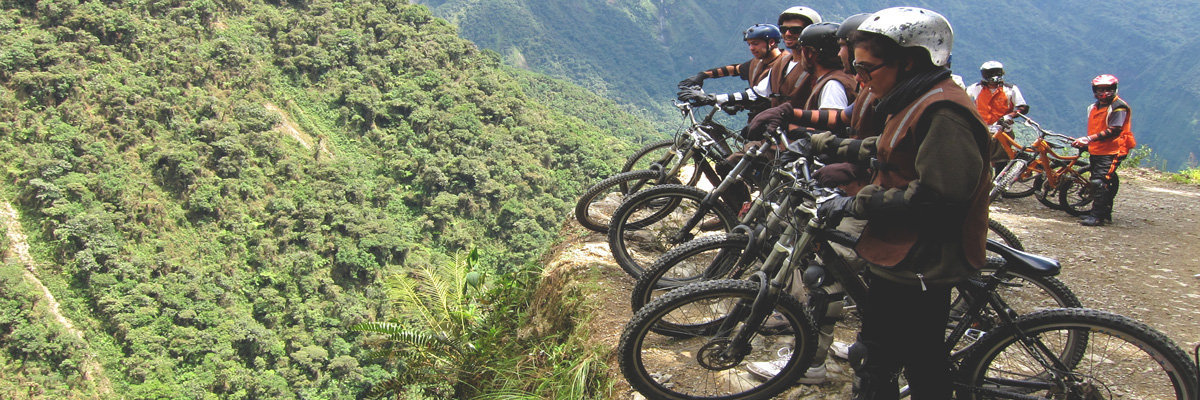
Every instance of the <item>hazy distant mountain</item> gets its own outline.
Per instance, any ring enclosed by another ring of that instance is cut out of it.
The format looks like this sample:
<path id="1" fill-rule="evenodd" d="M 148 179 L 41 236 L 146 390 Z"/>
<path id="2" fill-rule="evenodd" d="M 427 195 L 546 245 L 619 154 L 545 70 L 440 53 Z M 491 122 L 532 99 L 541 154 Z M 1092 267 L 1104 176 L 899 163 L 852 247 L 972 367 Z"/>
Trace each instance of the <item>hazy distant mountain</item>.
<path id="1" fill-rule="evenodd" d="M 1200 17 L 1200 2 L 1173 0 L 1151 3 L 1123 0 L 1100 3 L 1079 0 L 1057 1 L 1012 0 L 996 2 L 963 2 L 939 0 L 906 3 L 939 11 L 949 19 L 956 30 L 955 71 L 970 81 L 977 77 L 977 66 L 990 59 L 1002 61 L 1007 67 L 1009 81 L 1019 84 L 1032 107 L 1032 117 L 1063 134 L 1083 135 L 1085 105 L 1092 101 L 1088 81 L 1099 73 L 1114 73 L 1122 80 L 1121 93 L 1134 107 L 1135 130 L 1141 144 L 1148 145 L 1174 169 L 1183 166 L 1190 154 L 1199 153 L 1200 83 L 1191 81 L 1196 43 L 1200 25 L 1192 23 Z M 675 82 L 700 70 L 749 59 L 739 32 L 753 23 L 774 22 L 778 12 L 797 3 L 781 1 L 732 2 L 705 0 L 607 1 L 497 0 L 435 0 L 418 2 L 430 6 L 436 14 L 460 26 L 460 34 L 481 46 L 499 51 L 509 63 L 567 78 L 638 108 L 661 111 L 673 93 Z M 900 3 L 885 1 L 840 2 L 819 0 L 802 3 L 818 10 L 829 21 L 838 21 L 857 12 L 870 12 Z"/>

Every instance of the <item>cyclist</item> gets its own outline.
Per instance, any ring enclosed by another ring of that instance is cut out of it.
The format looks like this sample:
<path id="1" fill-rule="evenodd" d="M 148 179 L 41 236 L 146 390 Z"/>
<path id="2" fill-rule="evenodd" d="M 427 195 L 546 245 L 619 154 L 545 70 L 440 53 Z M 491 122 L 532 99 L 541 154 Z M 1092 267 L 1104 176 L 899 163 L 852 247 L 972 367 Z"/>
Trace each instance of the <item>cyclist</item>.
<path id="1" fill-rule="evenodd" d="M 841 138 L 826 132 L 811 137 L 811 152 L 857 160 L 873 158 L 873 181 L 852 197 L 841 197 L 822 202 L 817 213 L 826 219 L 850 215 L 866 219 L 868 223 L 854 250 L 869 263 L 865 276 L 871 288 L 860 307 L 863 320 L 858 342 L 851 347 L 850 356 L 856 372 L 854 399 L 894 399 L 898 397 L 897 376 L 903 366 L 914 399 L 946 399 L 951 397 L 948 351 L 943 342 L 948 314 L 951 287 L 977 272 L 984 264 L 988 195 L 991 173 L 988 164 L 988 132 L 967 93 L 952 81 L 947 67 L 954 33 L 946 18 L 933 11 L 912 7 L 892 7 L 872 14 L 851 36 L 855 54 L 855 68 L 866 89 L 881 97 L 875 112 L 887 116 L 881 135 L 861 140 Z"/>
<path id="2" fill-rule="evenodd" d="M 966 89 L 983 119 L 984 123 L 990 126 L 998 121 L 1005 115 L 1014 116 L 1018 112 L 1022 114 L 1028 114 L 1029 108 L 1018 87 L 1014 84 L 1005 82 L 1003 77 L 1005 73 L 1003 65 L 997 61 L 987 61 L 981 65 L 980 70 L 982 79 L 978 82 L 972 84 Z"/>
<path id="3" fill-rule="evenodd" d="M 1135 143 L 1131 129 L 1131 110 L 1129 105 L 1117 95 L 1118 78 L 1109 74 L 1102 74 L 1092 79 L 1092 91 L 1096 101 L 1088 107 L 1087 136 L 1076 139 L 1072 144 L 1077 147 L 1086 147 L 1090 155 L 1091 184 L 1095 191 L 1093 207 L 1091 213 L 1083 218 L 1080 223 L 1085 226 L 1099 226 L 1111 222 L 1113 202 L 1119 185 L 1119 179 L 1116 171 L 1121 161 Z"/>
<path id="4" fill-rule="evenodd" d="M 691 99 L 693 103 L 704 104 L 708 102 L 722 102 L 730 100 L 746 100 L 745 93 L 735 93 L 731 95 L 705 96 L 694 91 L 701 88 L 705 79 L 732 76 L 738 76 L 742 79 L 748 81 L 751 87 L 766 78 L 771 66 L 783 53 L 778 47 L 782 35 L 776 26 L 768 24 L 756 24 L 743 31 L 743 38 L 754 58 L 744 63 L 715 68 L 701 72 L 679 82 L 679 98 L 686 101 Z"/>

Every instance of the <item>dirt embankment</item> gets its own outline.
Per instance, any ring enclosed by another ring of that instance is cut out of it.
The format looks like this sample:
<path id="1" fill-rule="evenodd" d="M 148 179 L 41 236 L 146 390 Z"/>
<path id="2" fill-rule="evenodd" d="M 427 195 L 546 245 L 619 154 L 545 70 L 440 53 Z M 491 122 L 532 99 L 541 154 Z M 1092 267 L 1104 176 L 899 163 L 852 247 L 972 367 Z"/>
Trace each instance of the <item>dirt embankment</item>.
<path id="1" fill-rule="evenodd" d="M 1200 339 L 1200 187 L 1161 182 L 1151 170 L 1122 171 L 1121 187 L 1116 201 L 1113 225 L 1083 228 L 1075 217 L 1045 207 L 1032 198 L 1005 199 L 992 206 L 992 218 L 1001 221 L 1018 235 L 1028 251 L 1056 258 L 1065 268 L 1059 277 L 1078 295 L 1085 306 L 1117 313 L 1137 319 L 1163 332 L 1190 353 Z M 596 312 L 589 322 L 594 341 L 611 346 L 610 371 L 616 383 L 611 391 L 611 399 L 640 399 L 624 381 L 616 364 L 615 348 L 624 325 L 632 315 L 628 296 L 634 280 L 622 272 L 609 253 L 605 235 L 590 233 L 572 221 L 564 231 L 569 238 L 547 265 L 544 275 L 556 282 L 584 277 L 598 280 L 597 284 L 586 286 L 604 288 L 586 293 Z M 848 366 L 842 362 L 831 363 L 832 381 L 823 385 L 798 387 L 782 396 L 789 399 L 824 399 L 845 398 L 849 391 Z M 588 270 L 600 273 L 579 273 Z"/>

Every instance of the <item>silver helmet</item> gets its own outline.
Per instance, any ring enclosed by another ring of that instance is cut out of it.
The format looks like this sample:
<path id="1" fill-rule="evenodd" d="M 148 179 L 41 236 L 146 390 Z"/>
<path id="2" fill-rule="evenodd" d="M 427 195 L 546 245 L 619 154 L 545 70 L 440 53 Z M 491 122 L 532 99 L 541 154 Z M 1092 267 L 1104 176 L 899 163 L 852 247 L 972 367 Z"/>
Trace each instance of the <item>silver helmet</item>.
<path id="1" fill-rule="evenodd" d="M 802 17 L 809 20 L 809 24 L 821 23 L 822 19 L 819 13 L 815 10 L 811 8 L 803 6 L 794 6 L 783 11 L 778 18 L 778 24 L 782 24 L 785 19 L 790 19 L 796 17 Z"/>
<path id="2" fill-rule="evenodd" d="M 931 61 L 935 66 L 948 66 L 953 43 L 953 31 L 948 21 L 939 13 L 925 9 L 913 7 L 893 7 L 878 11 L 870 16 L 859 26 L 858 30 L 880 34 L 891 39 L 903 47 L 923 47 L 929 52 Z"/>

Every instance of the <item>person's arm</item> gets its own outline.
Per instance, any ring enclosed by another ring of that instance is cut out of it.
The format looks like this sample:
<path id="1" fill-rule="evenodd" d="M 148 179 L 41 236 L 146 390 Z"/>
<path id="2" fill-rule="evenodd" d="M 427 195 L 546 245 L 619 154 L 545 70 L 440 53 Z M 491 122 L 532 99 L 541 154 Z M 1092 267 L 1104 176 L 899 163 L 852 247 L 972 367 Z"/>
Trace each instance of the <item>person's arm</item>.
<path id="1" fill-rule="evenodd" d="M 1022 95 L 1020 90 L 1015 84 L 1011 88 L 1010 96 L 1010 100 L 1014 105 L 1014 109 L 1018 112 L 1022 114 L 1028 114 L 1029 110 L 1029 107 Z"/>
<path id="2" fill-rule="evenodd" d="M 767 77 L 754 86 L 744 91 L 726 94 L 718 94 L 714 96 L 717 103 L 724 103 L 728 101 L 754 101 L 761 98 L 765 99 L 770 97 L 772 93 L 770 86 L 770 72 Z"/>
<path id="3" fill-rule="evenodd" d="M 875 155 L 877 150 L 876 145 L 879 136 L 874 136 L 859 140 L 838 137 L 831 132 L 824 132 L 811 136 L 810 141 L 811 151 L 815 154 L 823 154 L 833 157 L 838 160 L 846 162 L 863 162 L 870 161 Z"/>
<path id="4" fill-rule="evenodd" d="M 923 138 L 912 138 L 920 141 L 915 161 L 917 176 L 907 187 L 885 189 L 877 185 L 867 185 L 856 195 L 851 210 L 854 214 L 871 218 L 895 218 L 899 217 L 923 219 L 932 218 L 943 221 L 957 221 L 944 217 L 964 214 L 975 190 L 982 183 L 980 177 L 987 165 L 980 151 L 977 135 L 985 135 L 985 132 L 974 132 L 971 122 L 959 112 L 946 108 L 932 111 L 929 117 L 928 128 Z"/>

